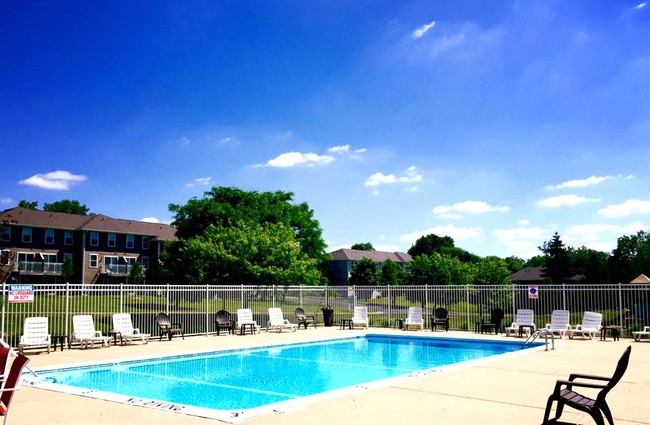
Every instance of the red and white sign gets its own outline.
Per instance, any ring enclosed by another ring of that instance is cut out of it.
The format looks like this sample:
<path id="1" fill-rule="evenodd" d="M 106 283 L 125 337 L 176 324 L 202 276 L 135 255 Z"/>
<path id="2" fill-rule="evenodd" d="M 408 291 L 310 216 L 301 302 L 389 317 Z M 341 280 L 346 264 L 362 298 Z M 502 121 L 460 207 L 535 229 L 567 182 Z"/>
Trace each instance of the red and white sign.
<path id="1" fill-rule="evenodd" d="M 536 286 L 529 286 L 528 289 L 528 293 L 529 299 L 538 299 L 539 295 L 539 291 L 538 286 L 534 285 Z"/>
<path id="2" fill-rule="evenodd" d="M 30 303 L 34 302 L 34 285 L 9 285 L 8 290 L 8 303 Z"/>

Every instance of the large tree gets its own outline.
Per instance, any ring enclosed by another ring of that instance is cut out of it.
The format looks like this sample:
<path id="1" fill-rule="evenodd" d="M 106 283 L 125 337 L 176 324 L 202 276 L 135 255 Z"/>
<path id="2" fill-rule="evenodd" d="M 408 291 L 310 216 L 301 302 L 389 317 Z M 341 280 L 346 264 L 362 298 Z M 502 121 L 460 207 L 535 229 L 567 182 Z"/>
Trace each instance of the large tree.
<path id="1" fill-rule="evenodd" d="M 43 209 L 44 211 L 53 212 L 57 212 L 70 214 L 83 215 L 89 215 L 89 209 L 86 205 L 82 205 L 78 200 L 72 200 L 65 199 L 63 200 L 44 204 Z"/>
<path id="2" fill-rule="evenodd" d="M 185 205 L 170 205 L 170 210 L 175 213 L 174 225 L 177 230 L 177 240 L 171 243 L 164 256 L 165 271 L 170 279 L 176 282 L 222 284 L 322 284 L 323 278 L 319 268 L 327 257 L 324 251 L 325 244 L 322 238 L 322 231 L 307 204 L 292 204 L 293 194 L 282 192 L 248 192 L 235 188 L 215 187 L 201 199 L 192 199 Z"/>
<path id="3" fill-rule="evenodd" d="M 559 284 L 566 283 L 567 279 L 573 276 L 574 274 L 572 270 L 571 263 L 567 250 L 558 233 L 556 231 L 555 233 L 550 241 L 544 242 L 543 246 L 538 248 L 543 252 L 545 260 L 544 268 L 542 272 L 542 277 L 547 278 L 554 284 Z"/>
<path id="4" fill-rule="evenodd" d="M 374 250 L 374 248 L 372 244 L 368 242 L 364 243 L 356 243 L 351 246 L 351 249 L 355 250 L 359 250 L 370 251 Z"/>
<path id="5" fill-rule="evenodd" d="M 350 285 L 359 286 L 378 285 L 379 279 L 377 268 L 377 264 L 373 260 L 366 258 L 362 258 L 353 265 L 350 275 L 349 282 Z"/>
<path id="6" fill-rule="evenodd" d="M 415 258 L 409 264 L 410 271 L 407 278 L 408 283 L 412 285 L 466 285 L 474 283 L 477 270 L 476 264 L 462 262 L 457 258 L 442 255 L 435 253 L 431 255 L 421 255 Z"/>
<path id="7" fill-rule="evenodd" d="M 242 223 L 270 224 L 281 223 L 293 230 L 295 239 L 305 254 L 321 263 L 327 260 L 326 245 L 322 237 L 322 230 L 319 223 L 313 216 L 313 212 L 306 203 L 293 204 L 293 193 L 280 191 L 268 192 L 245 191 L 240 189 L 229 187 L 215 187 L 204 194 L 202 199 L 193 198 L 184 205 L 170 204 L 169 209 L 175 215 L 172 224 L 176 229 L 176 236 L 180 239 L 187 239 L 200 235 L 211 225 L 220 228 L 238 226 Z"/>

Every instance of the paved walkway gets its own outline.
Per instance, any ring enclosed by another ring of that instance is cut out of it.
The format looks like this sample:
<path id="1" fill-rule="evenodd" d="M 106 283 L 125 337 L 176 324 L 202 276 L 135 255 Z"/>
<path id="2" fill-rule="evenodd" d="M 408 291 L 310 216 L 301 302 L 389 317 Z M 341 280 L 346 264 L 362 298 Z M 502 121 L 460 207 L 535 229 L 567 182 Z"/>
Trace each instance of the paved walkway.
<path id="1" fill-rule="evenodd" d="M 309 403 L 289 412 L 274 412 L 239 422 L 252 425 L 317 424 L 326 420 L 328 425 L 391 425 L 415 422 L 450 425 L 459 424 L 506 425 L 539 424 L 542 420 L 546 401 L 557 379 L 566 378 L 571 371 L 602 375 L 611 375 L 617 361 L 627 346 L 632 345 L 631 361 L 625 376 L 607 397 L 617 425 L 650 424 L 650 342 L 614 341 L 610 340 L 557 340 L 554 351 L 538 351 L 507 359 L 501 359 L 443 373 L 406 381 L 386 387 L 362 391 L 348 396 Z M 10 413 L 12 423 L 83 424 L 90 423 L 94 425 L 130 423 L 164 425 L 182 423 L 186 425 L 216 423 L 221 421 L 171 413 L 164 411 L 81 397 L 22 386 L 16 395 Z M 29 364 L 32 368 L 176 353 L 187 353 L 222 348 L 239 347 L 336 337 L 365 331 L 322 327 L 317 329 L 243 336 L 223 335 L 198 336 L 159 342 L 106 348 L 76 349 L 49 354 L 33 354 Z M 593 424 L 589 416 L 566 408 L 562 421 L 578 424 Z M 486 339 L 491 337 L 467 332 L 424 332 L 428 335 Z M 370 328 L 370 332 L 403 333 L 402 331 Z"/>

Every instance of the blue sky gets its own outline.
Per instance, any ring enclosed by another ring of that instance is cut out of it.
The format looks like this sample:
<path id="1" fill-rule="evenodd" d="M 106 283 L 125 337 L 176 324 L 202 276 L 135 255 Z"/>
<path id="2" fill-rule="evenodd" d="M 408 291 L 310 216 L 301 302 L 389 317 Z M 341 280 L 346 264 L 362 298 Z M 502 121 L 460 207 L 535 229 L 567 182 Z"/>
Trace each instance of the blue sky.
<path id="1" fill-rule="evenodd" d="M 451 236 L 458 246 L 476 254 L 530 258 L 557 231 L 566 245 L 612 251 L 618 237 L 649 229 L 650 198 L 650 4 L 640 1 L 450 1 L 261 1 L 9 2 L 0 16 L 0 132 L 3 160 L 0 182 L 0 209 L 13 208 L 22 198 L 42 204 L 65 199 L 77 199 L 92 211 L 114 217 L 170 222 L 169 203 L 184 203 L 215 186 L 234 186 L 245 190 L 294 192 L 296 202 L 307 202 L 320 222 L 329 251 L 366 241 L 383 250 L 408 250 L 418 237 L 432 233 Z"/>

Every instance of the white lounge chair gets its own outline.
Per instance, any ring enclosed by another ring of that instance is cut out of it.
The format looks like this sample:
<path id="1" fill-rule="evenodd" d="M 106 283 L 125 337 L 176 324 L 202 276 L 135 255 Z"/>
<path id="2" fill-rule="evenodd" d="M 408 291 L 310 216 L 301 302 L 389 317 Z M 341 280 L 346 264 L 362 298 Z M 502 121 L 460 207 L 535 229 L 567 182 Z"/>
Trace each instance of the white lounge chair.
<path id="1" fill-rule="evenodd" d="M 91 315 L 73 315 L 73 332 L 71 337 L 70 344 L 79 343 L 82 348 L 87 348 L 89 344 L 93 347 L 95 343 L 101 343 L 102 346 L 110 347 L 110 337 L 106 336 L 103 336 L 101 331 L 96 331 L 93 319 Z"/>
<path id="2" fill-rule="evenodd" d="M 534 311 L 530 309 L 518 309 L 516 315 L 515 322 L 512 323 L 510 327 L 505 327 L 505 332 L 506 336 L 515 335 L 519 334 L 520 330 L 525 332 L 527 337 L 533 332 L 535 331 L 534 316 Z"/>
<path id="3" fill-rule="evenodd" d="M 294 332 L 297 330 L 297 324 L 292 324 L 286 319 L 284 319 L 282 310 L 279 308 L 268 308 L 269 320 L 268 324 L 267 331 L 274 330 L 280 332 L 285 329 L 288 329 Z"/>
<path id="4" fill-rule="evenodd" d="M 352 319 L 352 327 L 356 327 L 359 326 L 368 329 L 369 325 L 367 306 L 355 306 L 353 315 Z"/>
<path id="5" fill-rule="evenodd" d="M 422 314 L 422 307 L 409 307 L 406 320 L 405 320 L 403 329 L 406 330 L 413 328 L 417 330 L 424 330 L 424 322 Z"/>
<path id="6" fill-rule="evenodd" d="M 131 342 L 134 340 L 140 340 L 143 344 L 147 344 L 150 338 L 150 334 L 141 333 L 138 327 L 134 329 L 130 313 L 117 313 L 112 315 L 113 327 L 113 332 L 116 332 L 122 344 Z"/>
<path id="7" fill-rule="evenodd" d="M 21 335 L 18 346 L 21 355 L 25 349 L 37 349 L 46 350 L 49 354 L 51 350 L 50 346 L 51 342 L 50 334 L 48 332 L 48 317 L 29 317 L 25 319 L 24 324 L 23 335 Z"/>
<path id="8" fill-rule="evenodd" d="M 252 333 L 259 332 L 260 330 L 258 325 L 256 321 L 254 320 L 252 310 L 250 309 L 237 309 L 237 326 L 240 331 L 240 335 L 246 333 L 246 329 L 250 329 Z"/>
<path id="9" fill-rule="evenodd" d="M 602 314 L 590 311 L 586 311 L 583 317 L 582 324 L 579 324 L 574 328 L 569 329 L 567 333 L 570 339 L 577 335 L 581 335 L 584 340 L 586 336 L 590 339 L 595 338 L 596 334 L 601 330 L 602 326 Z"/>
<path id="10" fill-rule="evenodd" d="M 650 326 L 644 326 L 643 330 L 641 331 L 633 331 L 632 334 L 635 341 L 640 342 L 643 336 L 646 339 L 650 340 Z"/>
<path id="11" fill-rule="evenodd" d="M 546 324 L 545 328 L 552 333 L 558 335 L 561 339 L 566 335 L 568 330 L 571 328 L 570 323 L 570 310 L 553 310 L 551 316 L 551 323 Z"/>

